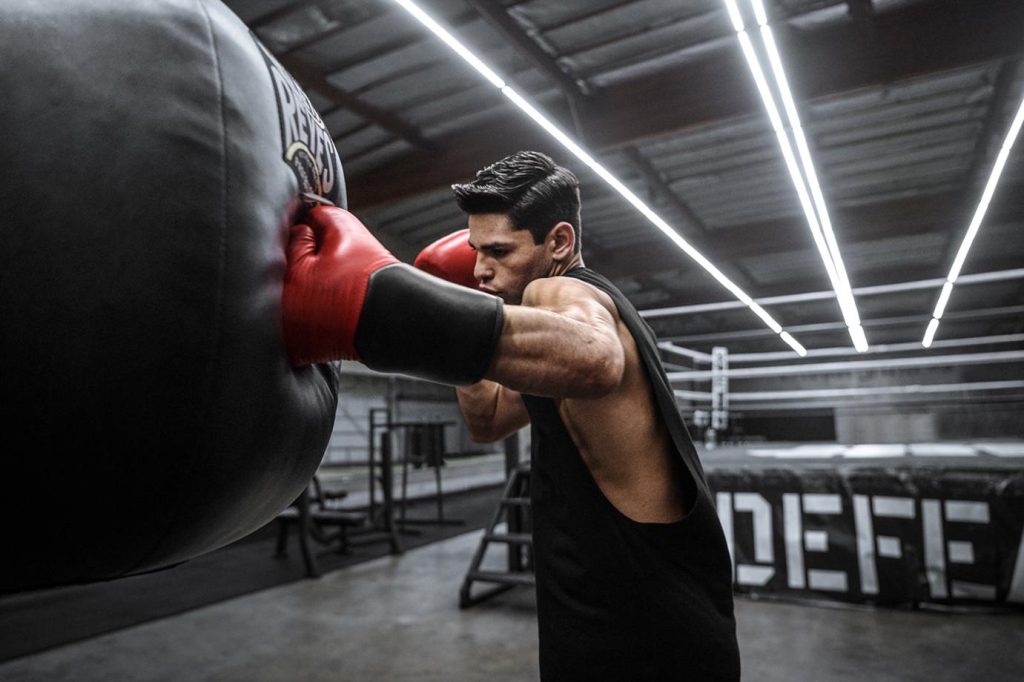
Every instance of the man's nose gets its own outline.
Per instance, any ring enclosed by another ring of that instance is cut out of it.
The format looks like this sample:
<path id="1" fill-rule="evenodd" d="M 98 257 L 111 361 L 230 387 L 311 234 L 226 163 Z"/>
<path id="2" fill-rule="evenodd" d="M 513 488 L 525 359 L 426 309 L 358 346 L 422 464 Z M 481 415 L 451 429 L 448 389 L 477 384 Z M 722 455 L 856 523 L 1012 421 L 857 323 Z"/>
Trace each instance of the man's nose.
<path id="1" fill-rule="evenodd" d="M 474 277 L 479 281 L 489 281 L 493 276 L 493 269 L 487 266 L 487 265 L 484 261 L 484 255 L 478 253 L 473 272 Z"/>

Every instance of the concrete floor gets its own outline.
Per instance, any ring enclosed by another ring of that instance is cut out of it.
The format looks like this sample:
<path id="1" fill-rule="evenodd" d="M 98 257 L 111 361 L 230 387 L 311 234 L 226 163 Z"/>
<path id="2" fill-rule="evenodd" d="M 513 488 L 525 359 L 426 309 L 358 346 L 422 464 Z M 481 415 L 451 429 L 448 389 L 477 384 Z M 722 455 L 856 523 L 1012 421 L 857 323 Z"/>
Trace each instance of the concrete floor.
<path id="1" fill-rule="evenodd" d="M 330 573 L 318 580 L 302 581 L 2 664 L 1 680 L 191 680 L 294 680 L 478 681 L 497 682 L 537 679 L 535 607 L 531 591 L 521 588 L 466 611 L 457 610 L 458 588 L 480 534 L 474 532 L 408 552 Z M 1010 681 L 1024 679 L 1024 617 L 1016 614 L 942 614 L 899 611 L 865 611 L 739 600 L 736 606 L 745 680 L 764 682 L 806 680 Z"/>

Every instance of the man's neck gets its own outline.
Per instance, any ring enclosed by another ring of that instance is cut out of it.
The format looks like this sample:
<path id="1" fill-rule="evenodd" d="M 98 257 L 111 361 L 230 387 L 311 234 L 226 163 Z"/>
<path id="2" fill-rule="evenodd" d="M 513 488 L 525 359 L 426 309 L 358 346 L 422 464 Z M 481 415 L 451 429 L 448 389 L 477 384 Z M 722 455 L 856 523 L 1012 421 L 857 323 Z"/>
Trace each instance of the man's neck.
<path id="1" fill-rule="evenodd" d="M 576 253 L 567 261 L 554 263 L 548 276 L 553 277 L 562 276 L 567 272 L 577 267 L 583 267 L 584 265 L 581 253 Z"/>

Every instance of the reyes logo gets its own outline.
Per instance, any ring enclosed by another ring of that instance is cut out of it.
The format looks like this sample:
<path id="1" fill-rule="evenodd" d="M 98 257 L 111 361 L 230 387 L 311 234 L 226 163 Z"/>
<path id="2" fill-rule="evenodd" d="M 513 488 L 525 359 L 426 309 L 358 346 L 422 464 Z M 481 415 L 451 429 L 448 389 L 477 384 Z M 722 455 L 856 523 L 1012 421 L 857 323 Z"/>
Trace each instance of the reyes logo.
<path id="1" fill-rule="evenodd" d="M 264 58 L 271 76 L 277 101 L 282 139 L 283 158 L 293 170 L 298 181 L 300 194 L 308 192 L 334 200 L 339 198 L 333 195 L 340 173 L 338 158 L 334 143 L 326 127 L 304 92 L 276 59 L 269 53 L 256 36 L 252 35 L 253 39 Z"/>

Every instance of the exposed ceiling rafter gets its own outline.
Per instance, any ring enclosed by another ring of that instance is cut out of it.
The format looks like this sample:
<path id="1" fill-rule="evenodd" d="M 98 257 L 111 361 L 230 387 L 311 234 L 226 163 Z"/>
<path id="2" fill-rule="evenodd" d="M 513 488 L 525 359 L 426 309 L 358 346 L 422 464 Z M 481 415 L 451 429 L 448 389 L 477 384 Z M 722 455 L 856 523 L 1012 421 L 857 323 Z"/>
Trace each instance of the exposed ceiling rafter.
<path id="1" fill-rule="evenodd" d="M 563 94 L 572 99 L 587 95 L 589 90 L 584 82 L 574 78 L 563 70 L 554 58 L 545 51 L 541 47 L 507 12 L 501 3 L 494 0 L 465 0 L 479 15 L 521 55 L 550 80 Z"/>
<path id="2" fill-rule="evenodd" d="M 973 0 L 969 5 L 955 0 L 938 0 L 894 9 L 874 17 L 875 45 L 885 45 L 886 54 L 878 60 L 867 59 L 874 49 L 855 25 L 839 24 L 805 32 L 786 31 L 780 38 L 794 67 L 793 81 L 799 80 L 806 99 L 815 99 L 997 59 L 1014 58 L 1024 53 L 1018 29 L 1024 22 L 1024 3 L 1008 0 Z M 721 83 L 734 81 L 746 69 L 739 54 L 716 54 L 714 59 L 662 71 L 605 89 L 578 105 L 578 116 L 592 149 L 609 150 L 676 133 L 684 129 L 757 112 L 761 104 L 750 89 L 721 87 Z M 442 153 L 412 153 L 396 159 L 386 167 L 349 178 L 352 205 L 359 210 L 408 197 L 469 178 L 482 164 L 523 148 L 553 149 L 551 143 L 511 108 L 486 123 L 437 141 Z M 986 40 L 961 40 L 966 33 L 986 36 Z M 825 59 L 832 65 L 828 71 L 816 68 Z"/>
<path id="3" fill-rule="evenodd" d="M 928 234 L 943 230 L 953 233 L 962 227 L 962 192 L 948 192 L 850 208 L 835 210 L 837 219 L 850 226 L 847 248 L 883 239 Z M 792 217 L 718 228 L 699 241 L 701 250 L 717 262 L 732 262 L 751 257 L 761 257 L 813 248 L 805 232 L 798 231 L 800 217 Z M 608 277 L 627 277 L 638 271 L 657 271 L 680 267 L 678 259 L 646 244 L 622 248 L 613 262 L 597 264 Z M 999 207 L 989 220 L 1024 219 L 1024 208 L 1008 203 Z M 1007 187 L 1007 193 L 1024 191 L 1024 187 Z"/>
<path id="4" fill-rule="evenodd" d="M 1015 78 L 1021 66 L 1021 59 L 1003 61 L 999 68 L 993 83 L 993 91 L 982 128 L 978 135 L 973 158 L 970 166 L 964 174 L 962 194 L 966 196 L 973 196 L 984 182 L 984 173 L 991 169 L 984 167 L 995 145 L 996 147 L 1005 131 L 1003 123 Z M 949 238 L 946 249 L 939 263 L 944 269 L 947 264 L 952 262 L 956 252 L 960 245 L 959 234 L 952 232 Z"/>
<path id="5" fill-rule="evenodd" d="M 418 129 L 392 114 L 365 102 L 354 95 L 332 84 L 317 67 L 299 56 L 281 56 L 282 63 L 302 86 L 357 114 L 375 125 L 404 140 L 424 153 L 436 153 L 439 148 L 436 144 L 426 139 Z"/>

